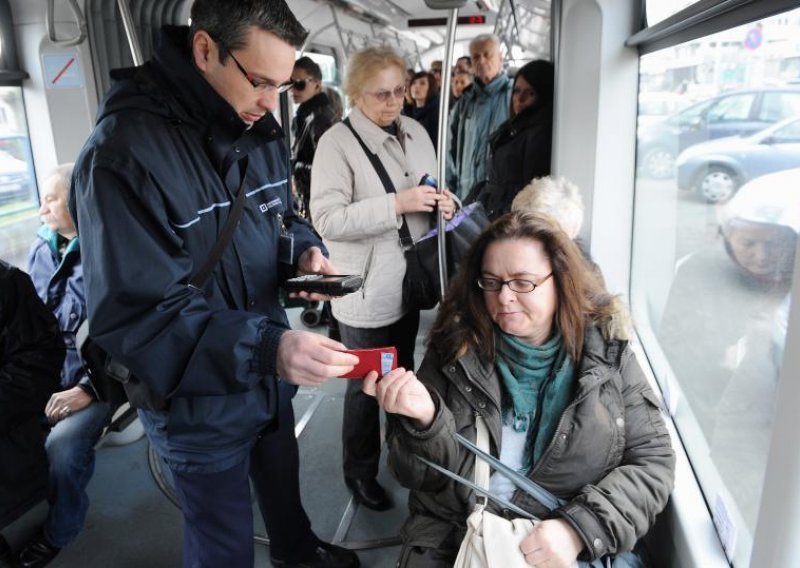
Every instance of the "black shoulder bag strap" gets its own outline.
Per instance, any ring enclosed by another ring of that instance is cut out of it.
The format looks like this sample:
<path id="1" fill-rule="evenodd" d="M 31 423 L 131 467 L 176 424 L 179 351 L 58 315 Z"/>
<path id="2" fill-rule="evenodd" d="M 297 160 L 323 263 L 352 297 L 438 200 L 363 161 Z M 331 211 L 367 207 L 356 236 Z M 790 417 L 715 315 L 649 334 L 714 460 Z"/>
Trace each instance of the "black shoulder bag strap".
<path id="1" fill-rule="evenodd" d="M 245 183 L 249 157 L 245 156 L 238 161 L 240 173 L 240 183 L 236 197 L 225 224 L 211 252 L 203 265 L 190 279 L 187 286 L 195 292 L 202 292 L 203 288 L 228 245 L 239 222 L 246 198 Z"/>
<path id="2" fill-rule="evenodd" d="M 394 185 L 388 173 L 383 165 L 377 155 L 371 152 L 352 125 L 348 117 L 342 122 L 349 128 L 369 159 L 384 186 L 386 193 L 397 193 Z M 401 226 L 398 230 L 401 245 L 404 249 L 413 246 L 414 242 L 409 232 L 405 216 L 404 214 Z"/>

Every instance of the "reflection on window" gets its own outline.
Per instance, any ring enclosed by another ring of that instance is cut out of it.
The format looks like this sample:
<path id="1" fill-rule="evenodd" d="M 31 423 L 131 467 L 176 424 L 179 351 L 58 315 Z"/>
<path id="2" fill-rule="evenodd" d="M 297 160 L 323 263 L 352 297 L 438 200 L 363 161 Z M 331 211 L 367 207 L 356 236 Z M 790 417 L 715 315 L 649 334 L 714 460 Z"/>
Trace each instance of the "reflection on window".
<path id="1" fill-rule="evenodd" d="M 38 206 L 38 195 L 34 171 L 27 125 L 25 118 L 21 87 L 0 87 L 0 258 L 23 267 L 25 254 L 34 237 L 38 224 L 36 213 Z"/>
<path id="2" fill-rule="evenodd" d="M 691 5 L 699 0 L 646 0 L 646 6 L 647 26 L 652 26 Z"/>
<path id="3" fill-rule="evenodd" d="M 643 56 L 640 63 L 640 101 L 643 95 L 679 97 L 684 110 L 648 124 L 639 123 L 632 289 L 632 304 L 644 343 L 715 521 L 726 516 L 734 528 L 723 544 L 734 566 L 748 566 L 770 442 L 776 390 L 782 362 L 794 261 L 800 228 L 800 86 L 794 82 L 800 55 L 800 9 Z"/>

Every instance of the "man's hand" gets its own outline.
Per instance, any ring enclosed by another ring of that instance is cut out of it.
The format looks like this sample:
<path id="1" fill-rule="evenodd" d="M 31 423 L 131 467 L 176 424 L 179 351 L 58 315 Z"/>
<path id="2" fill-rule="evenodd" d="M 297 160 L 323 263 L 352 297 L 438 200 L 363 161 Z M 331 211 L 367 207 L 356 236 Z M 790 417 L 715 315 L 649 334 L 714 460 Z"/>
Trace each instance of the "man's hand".
<path id="1" fill-rule="evenodd" d="M 322 274 L 327 274 L 334 275 L 338 274 L 337 270 L 331 261 L 323 255 L 320 247 L 310 247 L 303 252 L 298 261 L 297 270 L 297 275 Z M 288 296 L 294 298 L 300 297 L 309 301 L 328 301 L 332 299 L 332 296 L 317 293 L 301 292 L 292 292 Z"/>
<path id="2" fill-rule="evenodd" d="M 315 333 L 291 330 L 281 336 L 277 356 L 277 369 L 279 376 L 287 382 L 295 385 L 316 386 L 333 377 L 337 377 L 347 373 L 352 370 L 359 360 L 357 356 L 346 352 L 347 348 L 341 343 Z"/>
<path id="3" fill-rule="evenodd" d="M 54 424 L 75 413 L 76 413 L 90 405 L 92 401 L 92 397 L 79 387 L 77 386 L 65 391 L 58 392 L 53 394 L 46 405 L 45 410 L 45 414 L 50 424 Z"/>

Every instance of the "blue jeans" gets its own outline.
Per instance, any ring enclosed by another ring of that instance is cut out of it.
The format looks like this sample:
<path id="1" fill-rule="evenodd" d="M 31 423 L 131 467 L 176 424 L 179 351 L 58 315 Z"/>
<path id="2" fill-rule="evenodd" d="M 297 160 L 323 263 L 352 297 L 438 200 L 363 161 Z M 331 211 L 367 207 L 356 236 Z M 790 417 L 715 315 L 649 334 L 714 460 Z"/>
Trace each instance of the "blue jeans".
<path id="1" fill-rule="evenodd" d="M 75 539 L 83 528 L 89 504 L 86 488 L 94 472 L 95 460 L 94 447 L 103 431 L 110 422 L 112 415 L 112 410 L 108 403 L 94 401 L 86 408 L 56 423 L 49 433 L 45 444 L 50 466 L 49 512 L 44 527 L 44 535 L 51 544 L 58 547 L 64 547 Z"/>

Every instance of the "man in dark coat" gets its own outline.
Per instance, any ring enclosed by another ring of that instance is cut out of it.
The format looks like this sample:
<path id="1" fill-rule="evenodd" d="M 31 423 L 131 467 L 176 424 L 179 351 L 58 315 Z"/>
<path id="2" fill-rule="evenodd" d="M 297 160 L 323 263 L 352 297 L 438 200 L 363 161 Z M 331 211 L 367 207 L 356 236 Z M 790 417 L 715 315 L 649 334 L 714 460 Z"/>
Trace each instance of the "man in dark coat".
<path id="1" fill-rule="evenodd" d="M 298 385 L 316 385 L 350 370 L 357 361 L 340 343 L 314 333 L 290 330 L 278 293 L 282 281 L 296 274 L 336 273 L 319 238 L 292 209 L 288 150 L 273 114 L 281 92 L 288 91 L 296 52 L 308 35 L 282 0 L 195 0 L 191 12 L 191 27 L 166 27 L 155 58 L 124 75 L 103 100 L 96 126 L 76 163 L 71 204 L 81 240 L 91 337 L 120 365 L 125 366 L 151 397 L 138 414 L 154 448 L 172 472 L 184 519 L 184 567 L 236 568 L 254 565 L 253 522 L 248 475 L 253 481 L 270 541 L 270 554 L 274 566 L 358 566 L 356 554 L 320 541 L 312 531 L 299 497 L 298 452 L 291 401 Z M 229 242 L 205 283 L 189 286 L 209 257 L 238 195 L 244 198 L 242 213 Z M 324 300 L 328 297 L 304 294 L 305 299 Z"/>
<path id="2" fill-rule="evenodd" d="M 51 394 L 58 388 L 60 371 L 65 356 L 64 345 L 56 320 L 38 297 L 29 276 L 0 260 L 0 529 L 10 523 L 37 501 L 47 497 L 48 467 L 40 418 Z M 0 565 L 13 566 L 4 539 L 0 538 Z"/>

